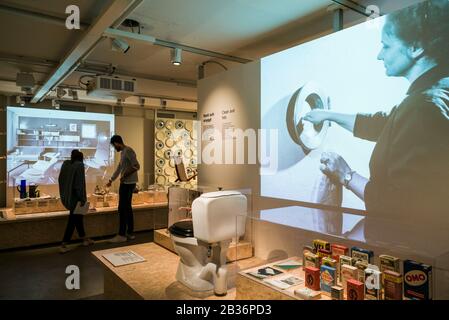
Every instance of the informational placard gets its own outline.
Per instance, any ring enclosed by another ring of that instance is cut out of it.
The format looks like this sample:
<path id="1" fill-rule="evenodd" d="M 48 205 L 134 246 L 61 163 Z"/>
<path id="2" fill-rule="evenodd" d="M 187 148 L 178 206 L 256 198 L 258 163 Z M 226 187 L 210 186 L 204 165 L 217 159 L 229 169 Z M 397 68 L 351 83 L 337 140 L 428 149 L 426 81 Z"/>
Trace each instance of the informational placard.
<path id="1" fill-rule="evenodd" d="M 134 252 L 130 250 L 129 251 L 117 252 L 105 254 L 101 255 L 107 260 L 115 267 L 132 264 L 146 261 L 146 259 Z"/>

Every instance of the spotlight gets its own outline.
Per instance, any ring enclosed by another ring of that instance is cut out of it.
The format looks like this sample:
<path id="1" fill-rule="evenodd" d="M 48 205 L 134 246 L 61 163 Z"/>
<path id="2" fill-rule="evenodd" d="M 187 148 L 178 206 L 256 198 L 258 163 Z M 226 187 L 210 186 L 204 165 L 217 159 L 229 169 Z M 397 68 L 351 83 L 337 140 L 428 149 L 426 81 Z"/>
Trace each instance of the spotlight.
<path id="1" fill-rule="evenodd" d="M 111 49 L 114 51 L 119 51 L 123 53 L 126 53 L 130 48 L 129 44 L 125 41 L 121 39 L 116 38 L 112 38 L 111 41 Z"/>
<path id="2" fill-rule="evenodd" d="M 171 63 L 176 66 L 178 66 L 182 64 L 182 50 L 179 48 L 175 48 L 171 49 Z"/>

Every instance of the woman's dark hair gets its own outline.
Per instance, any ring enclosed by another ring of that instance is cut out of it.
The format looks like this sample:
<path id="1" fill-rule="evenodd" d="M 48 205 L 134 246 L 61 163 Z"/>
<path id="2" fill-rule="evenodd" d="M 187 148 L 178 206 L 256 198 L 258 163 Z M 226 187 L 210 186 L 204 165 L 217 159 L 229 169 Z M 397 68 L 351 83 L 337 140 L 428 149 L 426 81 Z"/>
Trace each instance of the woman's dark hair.
<path id="1" fill-rule="evenodd" d="M 110 144 L 119 143 L 123 144 L 123 140 L 121 136 L 117 135 L 113 135 L 110 140 Z"/>
<path id="2" fill-rule="evenodd" d="M 400 39 L 406 44 L 412 46 L 416 46 L 424 49 L 424 55 L 434 59 L 438 63 L 442 63 L 447 64 L 446 60 L 448 59 L 449 53 L 449 0 L 428 0 L 392 13 L 387 16 L 385 26 L 387 31 L 393 34 Z"/>
<path id="3" fill-rule="evenodd" d="M 83 161 L 83 153 L 76 149 L 75 149 L 71 151 L 71 161 L 72 163 L 76 161 L 84 162 Z"/>

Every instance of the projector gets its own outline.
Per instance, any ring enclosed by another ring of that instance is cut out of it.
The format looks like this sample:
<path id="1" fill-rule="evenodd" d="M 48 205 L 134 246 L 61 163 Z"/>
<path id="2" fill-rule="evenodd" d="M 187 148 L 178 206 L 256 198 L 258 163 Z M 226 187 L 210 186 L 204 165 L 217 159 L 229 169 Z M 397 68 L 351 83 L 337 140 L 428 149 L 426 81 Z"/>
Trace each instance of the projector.
<path id="1" fill-rule="evenodd" d="M 114 98 L 123 100 L 128 97 L 134 95 L 136 90 L 136 81 L 132 79 L 121 79 L 117 77 L 105 76 L 96 76 L 94 80 L 89 83 L 87 87 L 87 96 L 93 96 L 103 98 Z"/>

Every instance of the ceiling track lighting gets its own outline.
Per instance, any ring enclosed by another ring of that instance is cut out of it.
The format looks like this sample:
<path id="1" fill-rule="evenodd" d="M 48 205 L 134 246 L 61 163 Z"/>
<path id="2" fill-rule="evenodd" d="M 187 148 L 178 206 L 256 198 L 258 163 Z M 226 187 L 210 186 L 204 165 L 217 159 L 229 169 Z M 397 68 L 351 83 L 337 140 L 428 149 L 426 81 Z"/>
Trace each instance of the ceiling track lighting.
<path id="1" fill-rule="evenodd" d="M 172 48 L 171 51 L 171 63 L 176 66 L 178 66 L 182 64 L 182 49 L 178 48 Z"/>
<path id="2" fill-rule="evenodd" d="M 123 54 L 127 53 L 130 48 L 130 45 L 125 41 L 121 39 L 117 38 L 111 38 L 111 50 L 116 51 L 122 52 Z"/>

